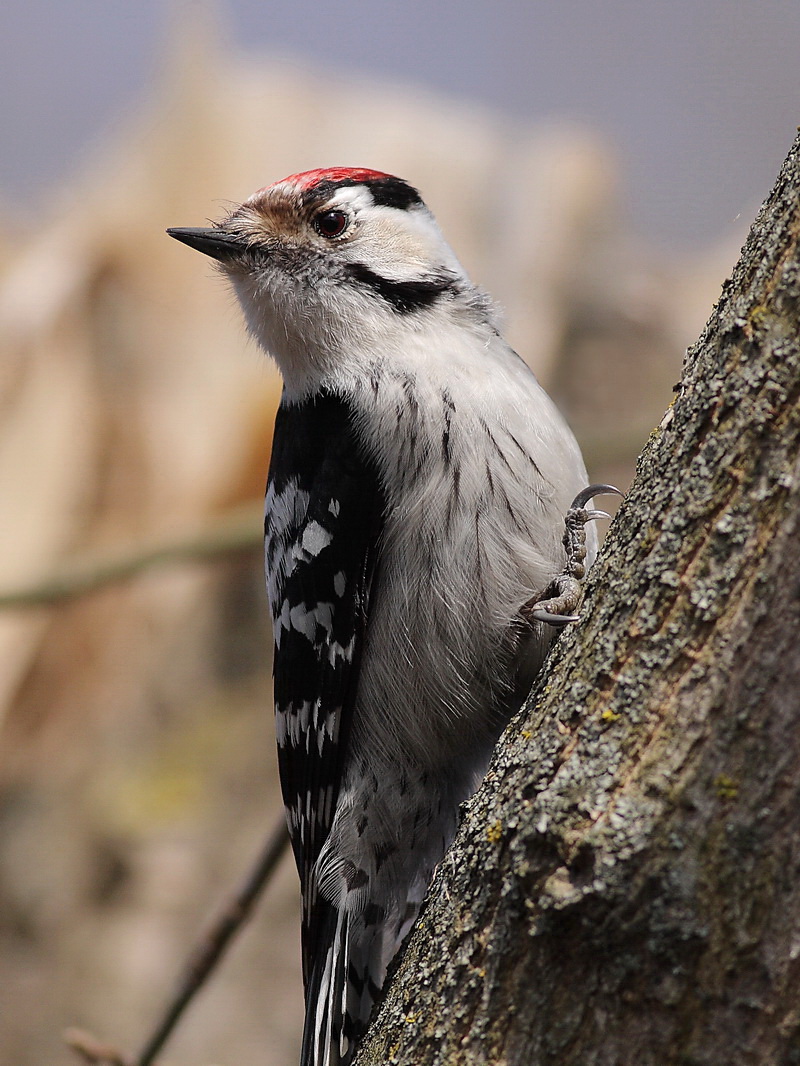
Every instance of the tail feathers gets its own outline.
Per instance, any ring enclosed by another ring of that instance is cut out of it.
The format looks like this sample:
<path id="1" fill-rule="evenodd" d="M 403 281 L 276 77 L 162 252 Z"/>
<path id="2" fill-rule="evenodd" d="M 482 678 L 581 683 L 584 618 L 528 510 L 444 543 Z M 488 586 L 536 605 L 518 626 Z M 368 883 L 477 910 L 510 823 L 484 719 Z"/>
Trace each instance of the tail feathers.
<path id="1" fill-rule="evenodd" d="M 363 915 L 353 915 L 329 905 L 324 924 L 324 936 L 306 990 L 306 1014 L 300 1066 L 350 1066 L 357 1046 L 365 1033 L 373 1007 L 380 993 L 386 969 L 381 948 L 382 937 L 380 926 L 365 927 Z"/>

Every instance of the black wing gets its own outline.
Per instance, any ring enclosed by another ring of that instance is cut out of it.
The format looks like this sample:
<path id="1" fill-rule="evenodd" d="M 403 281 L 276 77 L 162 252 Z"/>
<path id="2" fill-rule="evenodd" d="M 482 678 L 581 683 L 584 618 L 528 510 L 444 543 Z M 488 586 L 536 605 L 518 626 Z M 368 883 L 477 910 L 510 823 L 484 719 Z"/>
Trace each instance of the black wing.
<path id="1" fill-rule="evenodd" d="M 312 872 L 335 812 L 354 701 L 370 591 L 385 505 L 376 470 L 365 458 L 355 433 L 348 404 L 336 395 L 325 394 L 298 404 L 281 403 L 276 422 L 265 515 L 266 567 L 275 634 L 274 684 L 280 777 L 294 853 L 301 881 L 304 908 L 303 969 L 307 991 L 315 956 L 328 939 L 329 906 L 317 898 Z"/>

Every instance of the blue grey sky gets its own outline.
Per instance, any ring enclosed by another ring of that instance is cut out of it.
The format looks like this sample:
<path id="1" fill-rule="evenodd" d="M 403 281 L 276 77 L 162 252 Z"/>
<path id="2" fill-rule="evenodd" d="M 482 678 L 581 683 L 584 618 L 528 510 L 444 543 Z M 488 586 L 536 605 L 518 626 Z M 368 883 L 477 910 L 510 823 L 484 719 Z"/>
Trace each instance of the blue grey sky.
<path id="1" fill-rule="evenodd" d="M 769 188 L 800 123 L 800 1 L 791 0 L 462 0 L 225 0 L 217 6 L 230 45 L 253 54 L 289 56 L 333 70 L 366 74 L 434 89 L 461 102 L 475 102 L 524 121 L 577 120 L 604 135 L 619 153 L 629 214 L 638 231 L 670 247 L 689 247 L 727 236 L 751 216 Z M 169 27 L 192 15 L 202 0 L 8 0 L 0 6 L 0 93 L 3 139 L 0 155 L 0 198 L 31 208 L 78 165 L 83 152 L 145 93 L 157 71 Z"/>

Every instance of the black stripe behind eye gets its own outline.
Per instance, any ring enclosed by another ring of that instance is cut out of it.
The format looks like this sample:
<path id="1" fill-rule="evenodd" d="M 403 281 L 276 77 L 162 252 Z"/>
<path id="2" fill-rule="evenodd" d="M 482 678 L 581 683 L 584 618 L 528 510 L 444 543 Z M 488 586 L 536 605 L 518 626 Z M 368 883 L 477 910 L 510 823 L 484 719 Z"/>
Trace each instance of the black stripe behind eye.
<path id="1" fill-rule="evenodd" d="M 392 177 L 387 177 L 366 183 L 376 205 L 406 210 L 412 206 L 419 205 L 423 202 L 417 190 L 401 179 Z"/>
<path id="2" fill-rule="evenodd" d="M 368 189 L 375 205 L 407 210 L 411 207 L 422 205 L 423 201 L 416 189 L 403 180 L 395 177 L 386 177 L 367 181 L 352 179 L 346 179 L 338 181 L 322 180 L 302 194 L 303 202 L 307 204 L 323 203 L 331 197 L 337 190 L 361 185 Z"/>
<path id="3" fill-rule="evenodd" d="M 353 278 L 369 287 L 389 303 L 395 311 L 401 314 L 411 313 L 430 306 L 444 293 L 453 288 L 453 278 L 442 276 L 436 278 L 402 282 L 385 278 L 377 274 L 362 264 L 348 264 L 346 268 Z"/>

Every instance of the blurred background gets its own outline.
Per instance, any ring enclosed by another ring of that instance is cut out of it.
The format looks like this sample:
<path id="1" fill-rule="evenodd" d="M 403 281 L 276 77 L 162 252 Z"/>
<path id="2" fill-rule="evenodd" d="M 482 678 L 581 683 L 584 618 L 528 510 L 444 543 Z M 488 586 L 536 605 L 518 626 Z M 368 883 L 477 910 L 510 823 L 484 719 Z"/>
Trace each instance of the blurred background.
<path id="1" fill-rule="evenodd" d="M 245 335 L 236 306 L 208 262 L 163 235 L 166 225 L 201 225 L 264 184 L 305 168 L 357 164 L 397 173 L 419 186 L 467 268 L 504 308 L 508 336 L 561 404 L 581 440 L 593 479 L 628 484 L 637 453 L 670 401 L 685 348 L 700 331 L 762 198 L 768 193 L 800 119 L 800 10 L 795 0 L 675 0 L 667 6 L 608 0 L 383 3 L 349 0 L 100 3 L 95 0 L 9 0 L 0 11 L 0 544 L 0 594 L 201 536 L 213 540 L 230 521 L 256 538 L 279 381 Z M 192 563 L 164 565 L 53 605 L 0 609 L 0 1064 L 65 1066 L 74 1059 L 59 1040 L 65 1026 L 83 1026 L 131 1051 L 143 1042 L 197 933 L 258 850 L 278 811 L 270 704 L 270 639 L 259 549 L 253 548 Z M 285 859 L 254 922 L 196 1003 L 163 1059 L 178 1066 L 286 1066 L 297 1053 L 301 1020 L 296 877 Z"/>

